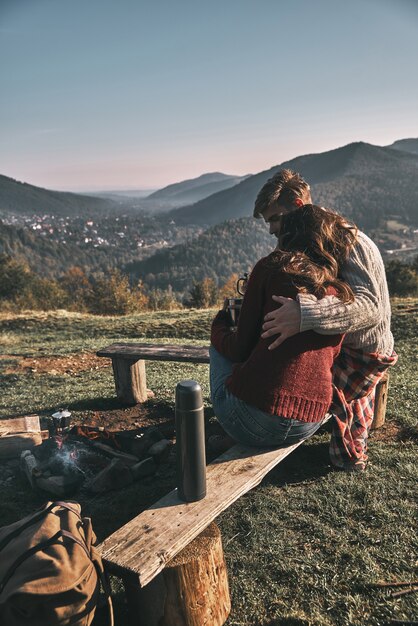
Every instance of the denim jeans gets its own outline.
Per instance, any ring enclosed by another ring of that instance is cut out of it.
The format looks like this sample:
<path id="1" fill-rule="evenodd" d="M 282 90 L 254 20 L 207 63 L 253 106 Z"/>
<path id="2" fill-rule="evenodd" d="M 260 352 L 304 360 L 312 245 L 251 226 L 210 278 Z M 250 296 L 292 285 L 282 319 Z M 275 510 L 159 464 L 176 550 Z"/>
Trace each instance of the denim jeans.
<path id="1" fill-rule="evenodd" d="M 311 423 L 269 414 L 264 412 L 259 409 L 248 404 L 230 393 L 226 387 L 225 382 L 232 372 L 233 363 L 218 353 L 214 347 L 210 345 L 210 377 L 211 399 L 216 417 L 226 432 L 236 441 L 245 445 L 265 447 L 277 447 L 294 444 L 306 439 L 315 433 L 320 426 L 321 422 Z"/>

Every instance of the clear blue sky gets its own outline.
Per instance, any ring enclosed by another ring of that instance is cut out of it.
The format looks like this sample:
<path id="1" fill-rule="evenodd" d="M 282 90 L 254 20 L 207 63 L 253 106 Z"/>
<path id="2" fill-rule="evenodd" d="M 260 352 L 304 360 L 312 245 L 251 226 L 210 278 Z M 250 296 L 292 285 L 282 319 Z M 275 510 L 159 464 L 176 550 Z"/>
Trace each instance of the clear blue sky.
<path id="1" fill-rule="evenodd" d="M 359 140 L 383 146 L 403 137 L 418 137 L 418 0 L 0 0 L 0 173 L 47 188 L 75 190 L 153 188 L 214 170 L 234 174 L 255 173 L 301 154 L 319 152 Z"/>

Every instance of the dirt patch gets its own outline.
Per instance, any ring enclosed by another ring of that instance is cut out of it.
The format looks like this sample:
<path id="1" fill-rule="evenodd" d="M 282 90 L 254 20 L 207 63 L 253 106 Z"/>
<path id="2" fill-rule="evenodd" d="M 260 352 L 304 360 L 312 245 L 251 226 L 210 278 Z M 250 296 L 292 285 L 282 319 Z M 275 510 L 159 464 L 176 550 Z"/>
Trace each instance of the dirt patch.
<path id="1" fill-rule="evenodd" d="M 398 441 L 401 437 L 402 428 L 399 424 L 393 421 L 389 421 L 387 420 L 382 427 L 376 430 L 371 431 L 370 435 L 371 441 L 379 441 L 388 443 Z"/>
<path id="2" fill-rule="evenodd" d="M 170 436 L 174 430 L 174 410 L 172 406 L 168 404 L 159 402 L 148 402 L 143 405 L 137 405 L 133 407 L 111 409 L 103 411 L 89 411 L 84 414 L 81 421 L 85 425 L 95 427 L 103 427 L 110 431 L 119 431 L 151 426 L 158 426 L 166 436 Z"/>
<path id="3" fill-rule="evenodd" d="M 94 353 L 82 353 L 63 357 L 39 357 L 35 358 L 25 357 L 17 357 L 10 355 L 3 355 L 1 359 L 8 359 L 19 360 L 16 366 L 6 368 L 5 374 L 15 374 L 20 372 L 47 373 L 51 375 L 74 374 L 84 371 L 89 371 L 109 367 L 110 363 L 110 359 L 105 359 L 101 357 L 97 357 Z"/>

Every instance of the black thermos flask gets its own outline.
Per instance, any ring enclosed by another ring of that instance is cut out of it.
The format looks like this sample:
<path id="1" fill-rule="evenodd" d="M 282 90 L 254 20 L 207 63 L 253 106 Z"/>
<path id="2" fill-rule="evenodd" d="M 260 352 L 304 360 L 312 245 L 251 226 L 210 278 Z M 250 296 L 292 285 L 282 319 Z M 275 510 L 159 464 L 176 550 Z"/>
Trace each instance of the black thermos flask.
<path id="1" fill-rule="evenodd" d="M 203 404 L 201 387 L 195 380 L 185 380 L 178 383 L 176 389 L 175 414 L 177 462 L 177 484 L 179 498 L 187 502 L 202 500 L 206 494 L 206 469 Z"/>

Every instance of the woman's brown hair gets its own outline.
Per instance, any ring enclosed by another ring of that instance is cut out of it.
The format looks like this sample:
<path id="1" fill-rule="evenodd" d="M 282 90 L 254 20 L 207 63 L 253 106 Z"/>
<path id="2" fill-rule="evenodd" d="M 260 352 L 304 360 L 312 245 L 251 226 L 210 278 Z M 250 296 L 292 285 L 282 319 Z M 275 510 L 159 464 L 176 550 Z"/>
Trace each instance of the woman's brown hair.
<path id="1" fill-rule="evenodd" d="M 342 280 L 339 275 L 340 267 L 346 260 L 357 239 L 357 227 L 353 224 L 348 223 L 344 218 L 333 212 L 315 205 L 307 204 L 282 216 L 279 237 L 279 245 L 273 256 L 274 265 L 281 271 L 285 272 L 299 292 L 311 293 L 320 298 L 327 294 L 327 287 L 334 287 L 339 298 L 344 302 L 350 302 L 354 300 L 354 295 L 349 285 Z"/>

